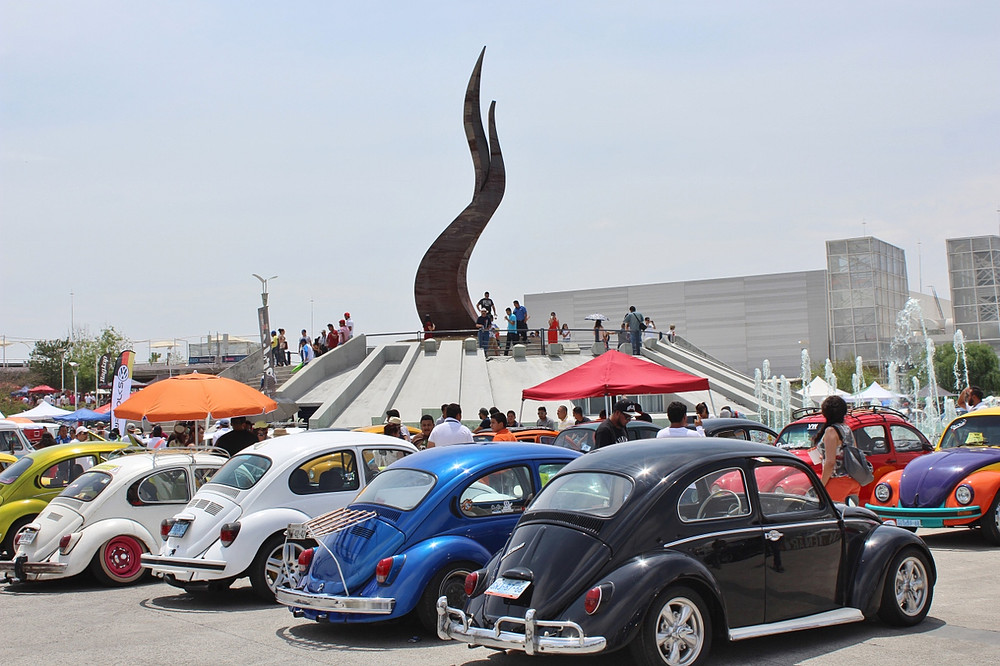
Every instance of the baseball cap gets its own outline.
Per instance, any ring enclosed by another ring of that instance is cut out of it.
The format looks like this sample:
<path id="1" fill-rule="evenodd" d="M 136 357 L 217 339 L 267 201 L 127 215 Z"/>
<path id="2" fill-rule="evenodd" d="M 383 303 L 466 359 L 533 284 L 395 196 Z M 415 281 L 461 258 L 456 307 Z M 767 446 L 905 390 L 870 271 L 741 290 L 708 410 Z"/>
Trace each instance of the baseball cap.
<path id="1" fill-rule="evenodd" d="M 75 433 L 75 434 L 79 434 L 87 432 L 89 432 L 87 428 L 84 426 L 80 426 L 76 428 Z"/>
<path id="2" fill-rule="evenodd" d="M 388 421 L 387 419 L 387 424 L 391 424 L 400 425 L 403 423 L 399 417 L 392 416 L 394 417 L 389 417 Z"/>
<path id="3" fill-rule="evenodd" d="M 269 428 L 269 424 L 265 421 L 263 420 L 259 420 L 254 423 L 253 428 L 256 429 L 265 429 Z"/>
<path id="4" fill-rule="evenodd" d="M 612 411 L 621 412 L 631 417 L 637 416 L 641 413 L 633 402 L 626 400 L 620 400 L 615 403 Z"/>

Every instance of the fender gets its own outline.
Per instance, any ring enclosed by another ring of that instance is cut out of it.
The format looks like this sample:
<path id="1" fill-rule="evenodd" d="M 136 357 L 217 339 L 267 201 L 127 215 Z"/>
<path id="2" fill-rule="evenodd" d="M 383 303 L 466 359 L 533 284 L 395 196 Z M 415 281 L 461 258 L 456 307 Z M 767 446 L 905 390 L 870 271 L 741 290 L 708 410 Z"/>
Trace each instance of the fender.
<path id="1" fill-rule="evenodd" d="M 0 504 L 0 540 L 5 539 L 7 535 L 7 532 L 16 521 L 29 516 L 33 517 L 42 511 L 49 502 L 50 498 L 43 500 L 36 498 L 29 498 Z"/>
<path id="2" fill-rule="evenodd" d="M 53 560 L 67 563 L 67 568 L 63 575 L 67 577 L 83 571 L 89 564 L 100 547 L 111 538 L 122 535 L 135 537 L 145 548 L 147 552 L 156 552 L 161 541 L 159 535 L 153 535 L 141 524 L 126 518 L 116 517 L 102 520 L 90 525 L 86 525 L 80 530 L 81 536 L 70 552 L 64 556 L 57 553 Z"/>
<path id="3" fill-rule="evenodd" d="M 926 555 L 931 568 L 929 575 L 936 581 L 936 569 L 934 559 L 926 545 L 919 537 L 904 529 L 889 525 L 879 525 L 869 534 L 861 548 L 855 571 L 847 571 L 848 586 L 846 592 L 846 606 L 860 609 L 866 617 L 871 617 L 878 609 L 889 562 L 903 549 L 911 546 L 916 548 Z"/>
<path id="4" fill-rule="evenodd" d="M 201 557 L 211 560 L 217 559 L 227 561 L 227 566 L 225 572 L 213 572 L 210 577 L 221 578 L 245 574 L 265 541 L 273 535 L 283 533 L 289 523 L 303 522 L 312 517 L 301 511 L 286 507 L 266 509 L 245 514 L 239 519 L 240 531 L 235 540 L 225 548 L 217 538 Z"/>
<path id="5" fill-rule="evenodd" d="M 468 561 L 482 567 L 490 560 L 491 554 L 481 544 L 462 536 L 440 536 L 423 541 L 401 553 L 407 559 L 390 586 L 377 586 L 377 596 L 395 597 L 396 603 L 392 616 L 404 615 L 414 609 L 435 574 L 450 562 Z"/>

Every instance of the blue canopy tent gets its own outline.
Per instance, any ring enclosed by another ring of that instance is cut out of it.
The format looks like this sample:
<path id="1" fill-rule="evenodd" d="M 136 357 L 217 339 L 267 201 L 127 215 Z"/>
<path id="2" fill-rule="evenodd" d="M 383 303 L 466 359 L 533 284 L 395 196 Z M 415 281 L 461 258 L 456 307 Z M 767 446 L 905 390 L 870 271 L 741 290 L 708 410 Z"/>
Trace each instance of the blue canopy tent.
<path id="1" fill-rule="evenodd" d="M 72 422 L 110 422 L 111 417 L 109 413 L 100 413 L 86 408 L 82 408 L 62 416 L 58 416 L 54 417 L 54 421 L 71 423 Z"/>

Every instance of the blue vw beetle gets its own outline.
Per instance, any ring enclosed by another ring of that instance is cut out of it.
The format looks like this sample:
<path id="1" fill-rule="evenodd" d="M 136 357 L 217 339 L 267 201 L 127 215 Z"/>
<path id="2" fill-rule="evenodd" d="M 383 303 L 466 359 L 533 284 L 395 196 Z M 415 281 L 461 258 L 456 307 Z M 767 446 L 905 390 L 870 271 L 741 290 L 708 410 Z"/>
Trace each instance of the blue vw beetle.
<path id="1" fill-rule="evenodd" d="M 549 479 L 581 453 L 553 446 L 528 443 L 497 443 L 453 446 L 425 450 L 397 462 L 380 473 L 347 508 L 335 510 L 304 523 L 289 525 L 288 539 L 316 539 L 318 547 L 304 551 L 299 559 L 299 571 L 276 590 L 277 601 L 290 607 L 295 616 L 336 623 L 371 622 L 400 617 L 414 611 L 428 631 L 436 629 L 436 600 L 443 595 L 458 608 L 465 603 L 464 585 L 467 574 L 480 568 L 503 546 L 526 506 Z"/>

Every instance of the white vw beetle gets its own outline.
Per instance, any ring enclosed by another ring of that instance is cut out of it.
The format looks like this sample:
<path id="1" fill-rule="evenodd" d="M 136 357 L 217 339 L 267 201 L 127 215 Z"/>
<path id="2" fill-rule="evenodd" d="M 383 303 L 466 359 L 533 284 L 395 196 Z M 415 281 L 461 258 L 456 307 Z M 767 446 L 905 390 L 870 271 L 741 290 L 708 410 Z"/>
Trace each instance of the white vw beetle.
<path id="1" fill-rule="evenodd" d="M 378 434 L 349 431 L 315 430 L 263 441 L 238 453 L 200 490 L 184 510 L 163 523 L 160 534 L 165 541 L 158 555 L 143 554 L 140 562 L 170 584 L 192 591 L 208 591 L 227 588 L 235 579 L 248 575 L 256 595 L 273 602 L 275 584 L 281 580 L 284 562 L 294 564 L 306 543 L 285 540 L 284 532 L 289 523 L 300 523 L 336 508 L 343 507 L 386 466 L 417 450 L 414 446 L 402 440 Z"/>
<path id="2" fill-rule="evenodd" d="M 201 486 L 227 461 L 227 454 L 222 450 L 191 449 L 161 449 L 131 453 L 94 466 L 73 481 L 18 533 L 17 548 L 13 561 L 0 562 L 0 568 L 11 581 L 20 582 L 70 577 L 88 568 L 105 585 L 125 585 L 138 580 L 144 572 L 139 560 L 141 554 L 158 548 L 160 524 L 190 500 Z"/>

